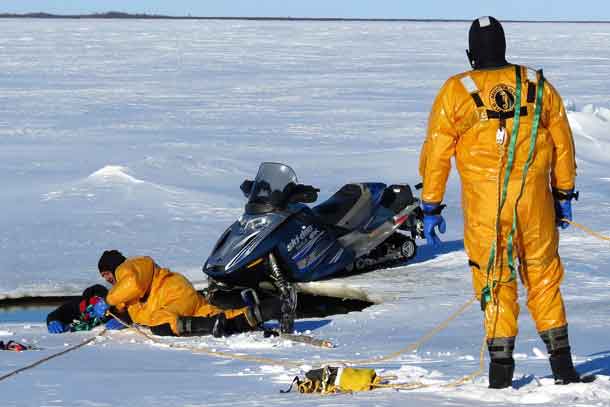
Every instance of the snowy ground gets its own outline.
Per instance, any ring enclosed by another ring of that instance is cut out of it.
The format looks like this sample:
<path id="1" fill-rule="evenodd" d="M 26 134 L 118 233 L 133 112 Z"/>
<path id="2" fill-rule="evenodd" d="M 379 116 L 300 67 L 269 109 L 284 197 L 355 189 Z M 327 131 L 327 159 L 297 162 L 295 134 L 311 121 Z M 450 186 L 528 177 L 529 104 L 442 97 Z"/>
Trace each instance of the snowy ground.
<path id="1" fill-rule="evenodd" d="M 417 159 L 433 97 L 447 76 L 466 69 L 467 23 L 389 23 L 94 21 L 3 20 L 0 26 L 0 180 L 0 298 L 28 295 L 76 294 L 99 279 L 95 266 L 101 250 L 118 247 L 128 255 L 152 255 L 157 261 L 202 283 L 201 265 L 222 229 L 240 214 L 243 203 L 238 187 L 243 179 L 253 176 L 260 161 L 283 161 L 293 166 L 303 181 L 322 188 L 322 200 L 347 181 L 417 182 Z M 561 254 L 568 271 L 563 286 L 569 317 L 573 347 L 579 370 L 601 374 L 593 385 L 551 386 L 543 346 L 523 305 L 514 389 L 489 391 L 484 377 L 454 390 L 442 386 L 477 369 L 482 317 L 476 305 L 421 349 L 375 368 L 404 382 L 419 381 L 433 386 L 413 391 L 378 390 L 365 394 L 323 397 L 279 393 L 300 370 L 219 359 L 154 345 L 130 332 L 115 332 L 93 344 L 1 383 L 3 406 L 101 406 L 378 405 L 610 405 L 610 306 L 610 246 L 575 229 L 562 232 Z M 191 345 L 293 361 L 311 366 L 326 360 L 367 358 L 388 354 L 420 338 L 472 295 L 462 238 L 457 177 L 452 176 L 446 200 L 449 229 L 440 253 L 423 247 L 417 259 L 408 266 L 356 276 L 342 283 L 364 290 L 381 303 L 358 313 L 298 322 L 297 329 L 335 341 L 336 349 L 324 350 L 249 334 L 220 340 L 208 338 L 175 341 Z M 511 61 L 540 68 L 568 101 L 577 148 L 581 201 L 574 205 L 576 220 L 610 236 L 610 136 L 607 127 L 610 117 L 610 24 L 506 24 Z M 0 375 L 86 339 L 90 334 L 48 335 L 43 323 L 10 323 L 0 313 L 0 340 L 26 340 L 44 349 L 36 352 L 2 353 Z"/>

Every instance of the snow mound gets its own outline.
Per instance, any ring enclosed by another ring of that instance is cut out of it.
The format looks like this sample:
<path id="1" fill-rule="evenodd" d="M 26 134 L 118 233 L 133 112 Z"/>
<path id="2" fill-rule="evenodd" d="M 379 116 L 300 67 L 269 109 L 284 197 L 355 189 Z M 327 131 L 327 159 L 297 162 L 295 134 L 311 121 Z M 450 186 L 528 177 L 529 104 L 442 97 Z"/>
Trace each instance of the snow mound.
<path id="1" fill-rule="evenodd" d="M 121 183 L 129 183 L 138 184 L 145 182 L 130 175 L 129 174 L 129 170 L 127 167 L 115 165 L 107 165 L 88 176 L 88 179 L 95 182 L 110 183 L 108 182 Z"/>
<path id="2" fill-rule="evenodd" d="M 573 133 L 577 155 L 577 160 L 585 162 L 606 165 L 610 156 L 610 109 L 602 107 L 597 107 L 593 105 L 585 105 L 581 111 L 568 111 L 568 117 Z"/>

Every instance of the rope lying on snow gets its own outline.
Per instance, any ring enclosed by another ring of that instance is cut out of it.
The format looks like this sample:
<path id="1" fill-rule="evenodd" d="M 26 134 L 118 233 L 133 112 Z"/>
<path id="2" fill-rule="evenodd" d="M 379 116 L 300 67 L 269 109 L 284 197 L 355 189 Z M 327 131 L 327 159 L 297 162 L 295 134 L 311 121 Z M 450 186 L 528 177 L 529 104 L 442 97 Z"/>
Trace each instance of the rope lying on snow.
<path id="1" fill-rule="evenodd" d="M 416 350 L 440 332 L 446 329 L 452 321 L 461 315 L 476 301 L 476 297 L 472 297 L 457 310 L 442 322 L 437 325 L 417 341 L 399 350 L 384 356 L 376 358 L 353 360 L 340 360 L 320 362 L 325 365 L 337 364 L 348 365 L 370 365 L 388 361 L 396 358 L 404 354 L 412 352 Z"/>
<path id="2" fill-rule="evenodd" d="M 133 330 L 147 339 L 155 343 L 173 348 L 184 349 L 190 350 L 196 353 L 203 353 L 215 357 L 240 360 L 295 368 L 299 368 L 305 364 L 305 361 L 298 362 L 259 357 L 243 354 L 238 354 L 218 351 L 208 348 L 203 348 L 191 346 L 184 344 L 167 343 L 158 339 L 153 336 L 148 334 L 132 324 L 125 322 L 111 312 L 108 312 L 110 316 L 116 319 L 125 326 Z M 476 300 L 474 296 L 441 323 L 436 326 L 420 339 L 416 342 L 402 349 L 382 357 L 376 358 L 353 360 L 335 360 L 318 362 L 315 366 L 336 365 L 370 365 L 394 359 L 402 355 L 416 350 L 437 334 L 447 328 L 450 323 L 465 312 Z"/>
<path id="3" fill-rule="evenodd" d="M 202 353 L 210 356 L 286 367 L 291 368 L 301 368 L 307 362 L 298 362 L 274 359 L 243 354 L 237 354 L 219 351 L 208 348 L 203 348 L 195 347 L 184 344 L 168 343 L 160 340 L 138 328 L 136 325 L 124 321 L 108 310 L 108 314 L 125 326 L 154 343 L 177 349 L 189 350 L 195 353 Z M 341 360 L 318 362 L 316 365 L 320 367 L 330 365 L 367 365 L 376 364 L 394 359 L 402 355 L 416 350 L 440 332 L 446 329 L 451 322 L 467 311 L 470 306 L 478 299 L 473 297 L 442 322 L 432 329 L 417 341 L 402 349 L 384 356 L 377 358 L 354 360 Z M 476 377 L 484 372 L 484 351 L 486 343 L 486 338 L 484 338 L 480 353 L 480 366 L 477 371 L 460 379 L 442 386 L 444 387 L 456 387 Z M 384 384 L 375 384 L 373 388 L 389 388 L 405 390 L 410 390 L 434 386 L 417 382 L 412 383 Z"/>
<path id="4" fill-rule="evenodd" d="M 173 348 L 190 350 L 195 353 L 201 353 L 215 357 L 253 362 L 295 368 L 299 368 L 306 363 L 260 357 L 219 351 L 208 348 L 198 348 L 187 345 L 165 343 L 139 329 L 134 325 L 127 323 L 112 313 L 108 313 L 124 325 L 155 343 Z M 359 364 L 364 365 L 376 364 L 394 359 L 402 355 L 416 350 L 437 334 L 447 328 L 450 323 L 466 311 L 477 299 L 473 297 L 441 323 L 436 326 L 416 342 L 400 350 L 378 358 L 355 360 L 338 360 L 318 363 L 318 366 L 334 364 L 353 365 Z M 98 334 L 89 338 L 78 344 L 39 360 L 27 366 L 15 370 L 0 377 L 0 382 L 22 372 L 38 366 L 48 361 L 78 349 L 92 342 L 97 338 L 105 335 L 108 330 L 104 329 Z M 455 387 L 473 379 L 484 372 L 484 353 L 486 342 L 484 337 L 480 352 L 480 365 L 477 371 L 451 383 L 442 386 L 444 387 Z M 415 389 L 434 386 L 416 382 L 414 383 L 386 384 L 379 384 L 375 386 L 381 388 L 406 389 Z M 601 240 L 610 241 L 610 237 L 605 236 L 590 229 L 585 226 L 567 219 L 561 219 L 566 222 Z"/>
<path id="5" fill-rule="evenodd" d="M 245 354 L 238 354 L 213 350 L 214 349 L 206 348 L 196 347 L 185 344 L 168 343 L 157 338 L 145 332 L 136 326 L 125 321 L 108 310 L 108 314 L 114 318 L 126 327 L 130 329 L 154 343 L 172 348 L 179 349 L 189 350 L 195 353 L 201 353 L 212 356 L 222 358 L 253 362 L 264 364 L 276 365 L 293 368 L 299 368 L 303 363 L 294 362 L 254 356 Z"/>
<path id="6" fill-rule="evenodd" d="M 78 344 L 68 348 L 60 352 L 51 355 L 37 361 L 29 365 L 15 370 L 11 372 L 0 377 L 0 382 L 10 377 L 27 370 L 31 369 L 40 365 L 45 362 L 78 349 L 92 342 L 97 338 L 105 334 L 106 332 L 106 328 L 98 334 L 89 338 Z"/>

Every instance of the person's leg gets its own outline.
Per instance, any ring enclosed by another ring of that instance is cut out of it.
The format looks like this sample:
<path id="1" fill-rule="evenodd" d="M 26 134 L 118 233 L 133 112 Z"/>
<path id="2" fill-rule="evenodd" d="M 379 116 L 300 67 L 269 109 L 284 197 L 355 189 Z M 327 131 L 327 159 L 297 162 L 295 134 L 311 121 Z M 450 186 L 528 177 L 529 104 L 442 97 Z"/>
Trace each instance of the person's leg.
<path id="1" fill-rule="evenodd" d="M 224 325 L 226 322 L 226 317 L 221 313 L 214 316 L 208 317 L 196 317 L 198 316 L 190 317 L 184 316 L 177 319 L 178 336 L 198 336 L 213 335 L 217 337 L 224 336 L 223 334 L 225 330 Z"/>
<path id="2" fill-rule="evenodd" d="M 489 302 L 484 305 L 485 318 L 484 322 L 488 348 L 490 356 L 489 373 L 489 388 L 505 388 L 511 386 L 515 366 L 513 356 L 515 339 L 518 332 L 517 323 L 519 312 L 519 306 L 517 300 L 517 280 L 510 281 L 510 273 L 506 268 L 501 274 L 497 273 L 488 278 L 486 270 L 481 271 L 480 267 L 472 266 L 473 285 L 477 298 L 481 301 L 482 291 L 487 285 L 493 285 L 493 279 L 507 282 L 499 283 L 494 290 Z"/>
<path id="3" fill-rule="evenodd" d="M 581 380 L 573 365 L 570 346 L 567 321 L 564 304 L 560 290 L 560 284 L 565 272 L 558 255 L 546 264 L 542 264 L 534 262 L 527 262 L 523 268 L 523 279 L 528 291 L 528 307 L 535 322 L 538 331 L 546 346 L 549 356 L 549 360 L 556 384 L 567 384 L 573 382 L 580 382 Z"/>

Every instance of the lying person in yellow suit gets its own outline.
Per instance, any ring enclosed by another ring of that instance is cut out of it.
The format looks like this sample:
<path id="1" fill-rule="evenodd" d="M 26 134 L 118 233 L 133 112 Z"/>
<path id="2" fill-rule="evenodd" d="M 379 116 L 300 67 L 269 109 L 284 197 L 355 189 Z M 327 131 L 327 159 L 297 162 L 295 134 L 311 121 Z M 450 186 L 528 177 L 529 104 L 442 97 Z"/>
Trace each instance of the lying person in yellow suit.
<path id="1" fill-rule="evenodd" d="M 209 303 L 204 296 L 197 292 L 192 285 L 184 276 L 157 265 L 152 258 L 147 256 L 126 258 L 117 249 L 103 252 L 97 266 L 102 277 L 113 286 L 104 300 L 95 303 L 94 314 L 99 318 L 103 317 L 111 306 L 118 312 L 127 312 L 133 322 L 150 327 L 154 334 L 183 336 L 202 335 L 227 336 L 232 334 L 256 329 L 266 320 L 278 317 L 279 301 L 270 298 L 259 304 L 255 303 L 247 307 L 236 309 L 223 310 Z"/>

